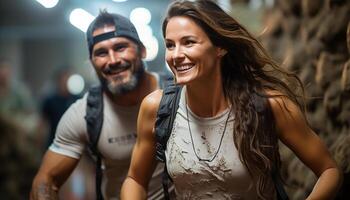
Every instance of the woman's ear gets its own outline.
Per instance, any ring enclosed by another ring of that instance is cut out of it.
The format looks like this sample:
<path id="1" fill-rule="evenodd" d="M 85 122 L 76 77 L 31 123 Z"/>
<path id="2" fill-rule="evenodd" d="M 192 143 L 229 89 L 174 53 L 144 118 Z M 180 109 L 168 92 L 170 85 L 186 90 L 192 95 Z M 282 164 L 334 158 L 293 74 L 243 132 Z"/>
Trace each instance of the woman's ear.
<path id="1" fill-rule="evenodd" d="M 219 47 L 218 50 L 218 56 L 221 57 L 225 56 L 227 54 L 227 50 L 221 47 Z"/>

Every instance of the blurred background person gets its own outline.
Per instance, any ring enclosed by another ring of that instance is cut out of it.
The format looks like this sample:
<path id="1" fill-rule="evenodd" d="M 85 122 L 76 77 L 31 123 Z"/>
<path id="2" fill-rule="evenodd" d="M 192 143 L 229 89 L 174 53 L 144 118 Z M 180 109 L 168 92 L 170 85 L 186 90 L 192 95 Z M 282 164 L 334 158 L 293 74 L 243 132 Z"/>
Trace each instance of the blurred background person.
<path id="1" fill-rule="evenodd" d="M 72 74 L 70 66 L 61 66 L 54 71 L 53 78 L 54 83 L 53 87 L 44 97 L 41 106 L 41 112 L 42 118 L 46 123 L 48 131 L 47 139 L 45 143 L 45 149 L 47 149 L 54 139 L 55 135 L 56 128 L 60 119 L 69 106 L 77 100 L 81 95 L 73 94 L 68 90 L 68 79 Z"/>
<path id="2" fill-rule="evenodd" d="M 80 94 L 75 94 L 69 89 L 68 80 L 73 74 L 74 68 L 69 65 L 61 65 L 55 69 L 52 74 L 51 84 L 49 84 L 49 87 L 45 88 L 40 107 L 41 119 L 40 131 L 41 139 L 40 143 L 41 145 L 42 154 L 46 151 L 53 141 L 58 123 L 64 113 L 72 103 L 81 97 Z M 91 194 L 87 191 L 89 187 L 89 182 L 93 181 L 94 177 L 90 175 L 93 171 L 93 166 L 89 157 L 83 156 L 77 167 L 73 172 L 71 177 L 69 178 L 60 191 L 60 198 L 74 200 L 85 199 L 94 194 Z"/>

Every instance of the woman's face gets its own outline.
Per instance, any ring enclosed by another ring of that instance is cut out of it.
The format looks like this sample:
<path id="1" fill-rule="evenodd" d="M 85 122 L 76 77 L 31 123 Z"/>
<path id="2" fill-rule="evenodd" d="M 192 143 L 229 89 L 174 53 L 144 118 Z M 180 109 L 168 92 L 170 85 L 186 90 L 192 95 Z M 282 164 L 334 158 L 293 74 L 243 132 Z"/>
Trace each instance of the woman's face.
<path id="1" fill-rule="evenodd" d="M 209 38 L 202 28 L 195 23 L 192 19 L 184 16 L 178 16 L 170 18 L 165 31 L 166 55 L 166 59 L 167 63 L 176 77 L 177 83 L 180 84 L 186 84 L 195 80 L 210 81 L 211 76 L 217 76 L 218 72 L 220 75 L 220 61 L 223 49 L 213 45 Z"/>

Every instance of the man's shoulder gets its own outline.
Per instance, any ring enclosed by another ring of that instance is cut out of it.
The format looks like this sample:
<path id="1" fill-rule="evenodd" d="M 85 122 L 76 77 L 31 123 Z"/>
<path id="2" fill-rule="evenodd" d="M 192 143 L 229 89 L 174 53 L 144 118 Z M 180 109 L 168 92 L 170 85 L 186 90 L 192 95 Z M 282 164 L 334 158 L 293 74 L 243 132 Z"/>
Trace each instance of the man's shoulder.
<path id="1" fill-rule="evenodd" d="M 76 100 L 72 105 L 86 105 L 88 93 L 87 91 L 82 97 L 77 97 Z"/>
<path id="2" fill-rule="evenodd" d="M 79 141 L 79 139 L 82 135 L 80 134 L 85 134 L 86 132 L 85 120 L 86 110 L 86 94 L 81 98 L 79 99 L 68 108 L 65 112 L 61 118 L 57 128 L 56 131 L 56 135 L 58 135 L 60 139 L 61 138 L 74 138 L 75 141 Z"/>
<path id="3" fill-rule="evenodd" d="M 67 110 L 68 111 L 72 111 L 74 114 L 81 115 L 81 114 L 85 115 L 85 111 L 87 102 L 87 94 L 89 93 L 85 93 L 82 97 L 77 99 L 74 103 L 71 104 Z"/>

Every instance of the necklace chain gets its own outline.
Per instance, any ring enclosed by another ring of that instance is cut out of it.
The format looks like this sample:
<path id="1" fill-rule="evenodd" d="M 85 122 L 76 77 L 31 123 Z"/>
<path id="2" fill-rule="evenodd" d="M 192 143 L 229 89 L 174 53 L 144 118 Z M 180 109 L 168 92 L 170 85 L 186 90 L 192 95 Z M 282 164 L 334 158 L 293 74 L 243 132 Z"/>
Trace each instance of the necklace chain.
<path id="1" fill-rule="evenodd" d="M 219 145 L 214 155 L 211 159 L 206 159 L 199 157 L 195 149 L 195 147 L 191 130 L 189 119 L 187 104 L 187 99 L 185 96 L 186 106 L 185 104 L 186 110 L 187 123 L 188 125 L 189 131 L 192 144 L 193 152 L 194 150 L 195 155 L 198 159 L 200 161 L 212 162 L 216 157 L 221 147 L 223 139 L 226 129 L 230 114 L 232 109 L 231 108 L 228 114 L 227 119 L 226 119 L 224 128 L 220 141 Z"/>

